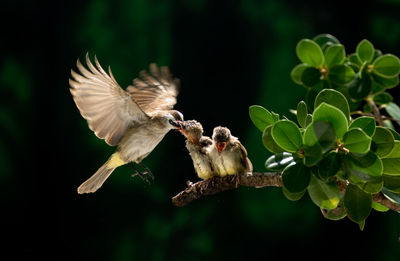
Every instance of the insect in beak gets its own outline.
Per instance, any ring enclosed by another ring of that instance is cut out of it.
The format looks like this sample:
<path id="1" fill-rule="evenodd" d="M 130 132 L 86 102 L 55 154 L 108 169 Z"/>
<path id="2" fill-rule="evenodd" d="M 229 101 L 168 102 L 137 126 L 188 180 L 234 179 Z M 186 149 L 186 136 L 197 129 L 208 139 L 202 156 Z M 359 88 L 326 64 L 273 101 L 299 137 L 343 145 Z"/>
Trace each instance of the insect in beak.
<path id="1" fill-rule="evenodd" d="M 219 154 L 220 153 L 224 150 L 224 149 L 226 145 L 226 142 L 216 142 L 215 144 Z"/>

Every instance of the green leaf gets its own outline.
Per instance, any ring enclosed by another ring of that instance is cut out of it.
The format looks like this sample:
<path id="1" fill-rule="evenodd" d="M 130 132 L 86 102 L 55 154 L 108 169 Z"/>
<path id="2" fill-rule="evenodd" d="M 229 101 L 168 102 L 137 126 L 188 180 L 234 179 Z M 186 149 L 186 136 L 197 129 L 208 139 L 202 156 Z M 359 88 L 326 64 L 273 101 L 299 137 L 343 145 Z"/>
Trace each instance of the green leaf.
<path id="1" fill-rule="evenodd" d="M 335 65 L 330 68 L 328 75 L 329 80 L 330 80 L 334 83 L 340 85 L 346 84 L 350 82 L 354 79 L 356 75 L 352 68 L 350 66 L 346 65 Z"/>
<path id="2" fill-rule="evenodd" d="M 380 204 L 374 201 L 372 203 L 372 208 L 376 210 L 377 211 L 381 212 L 385 212 L 389 210 L 389 208 L 387 208 L 387 207 Z"/>
<path id="3" fill-rule="evenodd" d="M 362 64 L 357 54 L 355 53 L 351 54 L 349 57 L 349 61 L 353 64 L 357 65 L 359 68 Z"/>
<path id="4" fill-rule="evenodd" d="M 303 39 L 297 44 L 296 48 L 296 52 L 298 57 L 301 61 L 302 62 L 308 65 L 315 67 L 319 67 L 323 65 L 324 63 L 324 56 L 322 51 L 319 45 L 313 41 L 308 39 Z"/>
<path id="5" fill-rule="evenodd" d="M 400 141 L 400 134 L 398 133 L 393 129 L 389 128 L 389 129 L 394 137 L 395 141 L 398 140 L 396 141 Z"/>
<path id="6" fill-rule="evenodd" d="M 384 173 L 388 175 L 395 175 L 400 176 L 400 141 L 394 141 L 393 146 L 390 153 L 389 153 L 382 158 L 383 170 Z"/>
<path id="7" fill-rule="evenodd" d="M 317 108 L 320 104 L 324 102 L 333 106 L 339 109 L 343 112 L 347 119 L 351 118 L 350 117 L 350 112 L 349 105 L 345 96 L 341 93 L 335 90 L 331 89 L 324 89 L 318 94 L 315 100 L 314 107 L 315 108 Z"/>
<path id="8" fill-rule="evenodd" d="M 370 177 L 378 177 L 382 176 L 383 168 L 382 162 L 380 158 L 375 154 L 370 151 L 368 153 L 364 154 L 350 153 L 345 156 L 345 160 L 351 159 L 350 160 L 352 164 L 351 169 L 353 175 L 357 176 L 363 180 L 368 181 L 372 181 Z M 370 176 L 368 177 L 364 175 Z"/>
<path id="9" fill-rule="evenodd" d="M 321 121 L 325 121 L 331 123 L 335 131 L 336 138 L 341 138 L 347 132 L 348 126 L 348 122 L 346 118 L 346 117 L 341 110 L 335 107 L 324 102 L 322 102 L 315 110 L 313 116 L 313 122 Z"/>
<path id="10" fill-rule="evenodd" d="M 294 160 L 292 154 L 287 152 L 281 152 L 283 153 L 278 153 L 271 156 L 266 160 L 265 165 L 266 169 L 273 171 L 282 171 L 285 167 L 294 162 Z"/>
<path id="11" fill-rule="evenodd" d="M 344 207 L 343 200 L 341 200 L 337 208 L 329 210 L 321 208 L 321 211 L 324 217 L 330 220 L 332 220 L 336 221 L 344 218 L 345 216 L 346 218 L 346 212 Z"/>
<path id="12" fill-rule="evenodd" d="M 272 115 L 268 110 L 261 106 L 257 105 L 253 105 L 249 107 L 249 114 L 250 118 L 255 126 L 262 132 L 264 131 L 266 127 L 274 123 L 275 121 L 272 116 Z"/>
<path id="13" fill-rule="evenodd" d="M 368 63 L 372 62 L 373 59 L 375 54 L 375 49 L 371 42 L 367 41 L 369 40 L 364 39 L 357 45 L 356 50 L 358 57 L 361 61 L 362 62 L 368 62 Z"/>
<path id="14" fill-rule="evenodd" d="M 302 164 L 291 164 L 283 170 L 282 177 L 282 181 L 284 188 L 286 188 L 288 192 L 293 193 L 298 193 L 304 191 L 308 186 L 310 182 L 311 175 L 311 171 L 310 168 L 306 167 Z"/>
<path id="15" fill-rule="evenodd" d="M 304 165 L 308 167 L 315 166 L 322 158 L 323 152 L 321 146 L 318 145 L 320 144 L 315 144 L 314 146 L 310 146 L 304 145 L 302 148 L 304 155 L 303 161 Z"/>
<path id="16" fill-rule="evenodd" d="M 313 67 L 308 67 L 304 69 L 300 79 L 302 83 L 303 84 L 308 87 L 313 87 L 321 81 L 321 71 Z"/>
<path id="17" fill-rule="evenodd" d="M 339 171 L 340 167 L 340 158 L 336 152 L 332 151 L 333 152 L 329 152 L 321 161 L 320 160 L 317 166 L 318 168 L 317 177 L 326 182 L 329 178 L 334 176 Z"/>
<path id="18" fill-rule="evenodd" d="M 356 185 L 349 184 L 346 190 L 344 197 L 344 204 L 348 217 L 353 221 L 357 223 L 362 223 L 369 215 L 371 210 L 372 198 L 371 194 L 366 193 L 360 189 Z"/>
<path id="19" fill-rule="evenodd" d="M 389 199 L 391 201 L 399 205 L 400 205 L 400 193 L 395 193 L 391 192 L 384 187 L 381 192 L 383 193 L 385 197 Z"/>
<path id="20" fill-rule="evenodd" d="M 327 43 L 338 44 L 340 43 L 338 39 L 332 35 L 328 34 L 320 34 L 316 36 L 312 39 L 315 42 L 322 48 L 322 46 L 326 45 Z"/>
<path id="21" fill-rule="evenodd" d="M 321 208 L 328 209 L 335 209 L 338 205 L 340 201 L 340 195 L 339 190 L 335 182 L 331 182 L 327 183 L 321 181 L 313 176 L 311 176 L 310 184 L 307 189 L 311 199 L 315 204 Z"/>
<path id="22" fill-rule="evenodd" d="M 398 85 L 399 83 L 399 76 L 397 76 L 389 78 L 385 78 L 380 76 L 373 73 L 372 76 L 374 81 L 378 84 L 384 88 L 392 88 Z"/>
<path id="23" fill-rule="evenodd" d="M 345 50 L 343 45 L 339 44 L 335 44 L 326 48 L 325 53 L 325 63 L 329 66 L 327 67 L 331 67 L 334 65 L 342 64 L 344 62 L 345 58 Z"/>
<path id="24" fill-rule="evenodd" d="M 300 131 L 296 124 L 294 122 L 286 120 L 280 120 L 275 123 L 272 127 L 272 131 L 271 133 L 274 140 L 278 145 L 286 151 L 291 152 L 295 152 L 299 149 L 302 144 L 302 139 Z"/>
<path id="25" fill-rule="evenodd" d="M 385 189 L 386 188 L 390 191 L 396 193 L 400 193 L 400 175 L 395 176 L 391 175 L 383 174 L 383 180 Z"/>
<path id="26" fill-rule="evenodd" d="M 335 132 L 331 123 L 326 121 L 318 121 L 311 123 L 306 129 L 303 136 L 303 143 L 307 146 L 313 146 L 317 144 L 321 149 L 322 152 L 325 152 L 332 148 L 335 143 Z"/>
<path id="27" fill-rule="evenodd" d="M 305 69 L 309 67 L 308 65 L 304 64 L 299 64 L 293 68 L 290 74 L 292 80 L 296 83 L 301 85 L 303 84 L 301 80 L 302 79 L 302 75 Z"/>
<path id="28" fill-rule="evenodd" d="M 398 105 L 395 103 L 391 102 L 387 104 L 386 103 L 385 108 L 386 112 L 395 120 L 398 125 L 400 125 L 400 109 Z"/>
<path id="29" fill-rule="evenodd" d="M 307 114 L 305 121 L 305 127 L 306 127 L 310 124 L 312 123 L 312 114 Z"/>
<path id="30" fill-rule="evenodd" d="M 374 73 L 379 76 L 386 78 L 392 78 L 396 76 L 400 73 L 400 63 L 399 58 L 391 54 L 387 54 L 385 55 L 379 56 L 373 63 L 373 73 Z"/>
<path id="31" fill-rule="evenodd" d="M 284 152 L 284 149 L 283 149 L 277 144 L 276 143 L 272 137 L 271 130 L 272 132 L 272 126 L 268 126 L 264 131 L 262 137 L 262 141 L 265 148 L 273 153 L 280 153 Z"/>
<path id="32" fill-rule="evenodd" d="M 357 118 L 353 121 L 351 123 L 349 127 L 350 131 L 352 129 L 359 128 L 363 130 L 367 135 L 371 137 L 374 135 L 376 126 L 375 119 L 372 117 L 367 116 L 364 116 Z"/>
<path id="33" fill-rule="evenodd" d="M 368 152 L 370 149 L 371 141 L 371 137 L 370 137 L 363 131 L 359 128 L 354 128 L 350 130 L 344 135 L 342 142 L 343 140 L 344 147 L 348 149 L 350 152 L 363 154 Z"/>
<path id="34" fill-rule="evenodd" d="M 377 126 L 379 127 L 376 127 L 375 133 L 372 137 L 372 139 L 371 150 L 375 152 L 379 157 L 383 157 L 390 153 L 392 151 L 394 144 L 394 139 L 393 135 L 390 130 L 384 127 Z"/>
<path id="35" fill-rule="evenodd" d="M 306 119 L 308 112 L 307 106 L 305 102 L 304 101 L 300 101 L 297 106 L 297 112 L 296 117 L 297 115 L 297 120 L 300 126 L 304 128 L 306 125 Z"/>
<path id="36" fill-rule="evenodd" d="M 304 190 L 300 192 L 294 193 L 289 192 L 285 187 L 282 187 L 282 191 L 286 198 L 292 201 L 296 201 L 302 198 L 306 191 L 306 189 L 304 189 Z"/>
<path id="37" fill-rule="evenodd" d="M 348 87 L 349 94 L 353 99 L 357 100 L 361 100 L 368 96 L 372 89 L 372 83 L 370 78 L 368 75 L 365 77 L 361 78 L 361 74 L 357 72 L 357 76 L 347 85 Z"/>
<path id="38" fill-rule="evenodd" d="M 374 95 L 373 100 L 377 105 L 387 104 L 393 101 L 393 96 L 386 92 L 384 92 Z"/>

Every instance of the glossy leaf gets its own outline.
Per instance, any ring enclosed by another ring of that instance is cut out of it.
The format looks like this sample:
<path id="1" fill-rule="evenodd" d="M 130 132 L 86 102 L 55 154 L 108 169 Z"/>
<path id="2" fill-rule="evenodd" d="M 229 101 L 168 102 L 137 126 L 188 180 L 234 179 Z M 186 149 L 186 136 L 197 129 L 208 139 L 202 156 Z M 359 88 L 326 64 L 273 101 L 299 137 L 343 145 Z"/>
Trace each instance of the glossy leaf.
<path id="1" fill-rule="evenodd" d="M 257 105 L 254 105 L 249 107 L 249 114 L 250 118 L 255 126 L 262 132 L 264 131 L 266 127 L 274 123 L 275 121 L 272 116 L 272 115 L 268 110 L 261 106 Z"/>
<path id="2" fill-rule="evenodd" d="M 377 105 L 387 104 L 393 101 L 393 96 L 386 92 L 383 92 L 376 95 L 374 95 L 373 100 Z"/>
<path id="3" fill-rule="evenodd" d="M 293 68 L 290 74 L 292 80 L 296 83 L 301 85 L 302 83 L 303 85 L 301 78 L 302 80 L 302 75 L 304 70 L 309 67 L 308 65 L 304 64 L 299 64 Z"/>
<path id="4" fill-rule="evenodd" d="M 324 102 L 333 106 L 339 109 L 343 112 L 348 120 L 350 116 L 350 112 L 349 105 L 346 98 L 343 94 L 338 91 L 331 89 L 324 89 L 318 94 L 315 100 L 314 107 L 317 108 L 320 104 Z"/>
<path id="5" fill-rule="evenodd" d="M 350 131 L 352 129 L 359 128 L 363 130 L 368 136 L 372 137 L 374 134 L 376 125 L 375 120 L 373 117 L 365 116 L 361 116 L 352 121 L 349 127 Z"/>
<path id="6" fill-rule="evenodd" d="M 389 199 L 391 201 L 399 205 L 400 205 L 400 193 L 394 193 L 388 190 L 384 187 L 381 192 L 383 193 L 385 197 Z"/>
<path id="7" fill-rule="evenodd" d="M 318 67 L 323 65 L 324 63 L 324 56 L 322 50 L 318 44 L 313 41 L 309 39 L 303 39 L 297 44 L 296 48 L 296 52 L 298 57 L 301 61 L 301 62 L 314 67 Z"/>
<path id="8" fill-rule="evenodd" d="M 350 152 L 354 153 L 358 153 L 362 154 L 367 153 L 370 149 L 371 141 L 371 137 L 370 137 L 363 131 L 359 128 L 355 128 L 350 130 L 344 135 L 344 136 L 342 141 L 345 148 L 349 150 Z"/>
<path id="9" fill-rule="evenodd" d="M 343 45 L 339 44 L 335 44 L 326 48 L 325 53 L 324 51 L 325 57 L 325 63 L 330 67 L 334 65 L 342 64 L 345 58 L 345 50 Z"/>
<path id="10" fill-rule="evenodd" d="M 372 206 L 373 209 L 380 212 L 385 212 L 389 210 L 389 208 L 374 201 L 373 201 L 371 206 Z"/>
<path id="11" fill-rule="evenodd" d="M 291 121 L 285 120 L 281 120 L 277 122 L 272 126 L 272 131 L 271 133 L 274 140 L 280 147 L 289 152 L 296 152 L 300 147 L 302 144 L 302 139 L 299 128 L 298 128 L 296 124 Z"/>
<path id="12" fill-rule="evenodd" d="M 349 57 L 349 61 L 354 64 L 358 66 L 359 68 L 362 64 L 357 54 L 355 53 L 351 54 Z"/>
<path id="13" fill-rule="evenodd" d="M 330 149 L 331 149 L 335 142 L 335 132 L 331 123 L 326 121 L 318 121 L 311 123 L 306 129 L 303 135 L 303 143 L 307 146 L 313 146 L 317 144 L 320 148 L 321 146 L 321 151 L 325 152 Z"/>
<path id="14" fill-rule="evenodd" d="M 310 182 L 311 175 L 311 171 L 310 168 L 306 167 L 302 164 L 292 164 L 285 168 L 282 174 L 282 181 L 283 185 L 287 190 L 288 192 L 293 193 L 298 193 L 304 191 L 308 186 Z"/>
<path id="15" fill-rule="evenodd" d="M 375 54 L 375 49 L 371 42 L 365 39 L 364 39 L 357 45 L 356 49 L 356 53 L 361 62 L 368 62 L 368 63 L 372 62 L 373 59 Z"/>
<path id="16" fill-rule="evenodd" d="M 285 150 L 280 147 L 274 140 L 272 137 L 271 133 L 272 129 L 272 126 L 268 126 L 264 131 L 262 137 L 262 142 L 266 149 L 273 153 L 281 153 L 285 151 Z"/>
<path id="17" fill-rule="evenodd" d="M 344 197 L 344 204 L 348 217 L 353 221 L 357 223 L 363 222 L 369 215 L 371 210 L 372 198 L 371 194 L 366 193 L 360 189 L 356 185 L 349 184 L 346 190 Z"/>
<path id="18" fill-rule="evenodd" d="M 328 43 L 337 44 L 339 44 L 340 43 L 338 39 L 334 36 L 330 34 L 320 34 L 316 36 L 312 39 L 312 40 L 318 44 L 321 48 Z"/>
<path id="19" fill-rule="evenodd" d="M 341 110 L 335 107 L 324 102 L 323 101 L 315 110 L 313 116 L 313 122 L 321 121 L 325 121 L 331 123 L 335 131 L 336 138 L 341 138 L 347 132 L 348 126 L 348 122 L 346 118 L 346 117 Z"/>
<path id="20" fill-rule="evenodd" d="M 347 85 L 349 94 L 353 99 L 357 100 L 361 100 L 368 96 L 370 93 L 372 89 L 372 83 L 370 77 L 363 77 L 362 79 L 360 73 L 357 73 L 357 76 Z"/>
<path id="21" fill-rule="evenodd" d="M 395 175 L 397 176 L 391 175 L 383 174 L 383 180 L 385 189 L 386 188 L 390 191 L 394 192 L 395 193 L 400 193 L 400 175 Z"/>
<path id="22" fill-rule="evenodd" d="M 306 189 L 304 189 L 304 190 L 300 192 L 294 193 L 289 192 L 285 187 L 282 187 L 282 191 L 286 198 L 292 201 L 296 201 L 302 198 L 306 191 Z"/>
<path id="23" fill-rule="evenodd" d="M 336 183 L 332 182 L 326 183 L 321 181 L 313 176 L 311 176 L 310 184 L 307 189 L 311 199 L 315 204 L 321 208 L 328 209 L 335 209 L 338 205 L 340 201 L 340 195 L 339 190 Z"/>
<path id="24" fill-rule="evenodd" d="M 395 103 L 391 102 L 387 104 L 386 103 L 385 108 L 386 112 L 395 120 L 398 125 L 400 125 L 400 107 Z"/>
<path id="25" fill-rule="evenodd" d="M 322 158 L 323 152 L 321 146 L 318 144 L 314 144 L 316 145 L 310 146 L 304 145 L 302 148 L 304 155 L 303 162 L 305 166 L 310 167 L 315 166 Z"/>
<path id="26" fill-rule="evenodd" d="M 336 65 L 331 67 L 328 74 L 328 78 L 334 83 L 340 85 L 346 84 L 350 82 L 354 79 L 356 75 L 352 68 L 350 66 L 346 65 Z"/>
<path id="27" fill-rule="evenodd" d="M 392 151 L 394 144 L 394 139 L 393 135 L 389 129 L 383 127 L 377 126 L 374 135 L 372 136 L 372 140 L 373 142 L 371 148 L 371 150 L 375 152 L 379 157 L 383 157 L 390 153 Z"/>
<path id="28" fill-rule="evenodd" d="M 285 167 L 294 162 L 294 161 L 293 157 L 291 153 L 283 152 L 282 153 L 278 153 L 271 156 L 266 160 L 265 165 L 266 169 L 273 171 L 282 171 Z"/>
<path id="29" fill-rule="evenodd" d="M 321 211 L 324 217 L 330 220 L 332 220 L 336 221 L 344 218 L 345 216 L 346 218 L 346 211 L 344 207 L 343 201 L 340 201 L 339 205 L 335 209 L 331 209 L 331 210 L 321 208 Z"/>
<path id="30" fill-rule="evenodd" d="M 313 87 L 321 81 L 321 73 L 319 69 L 312 67 L 309 67 L 305 68 L 302 74 L 300 79 L 302 83 L 303 84 L 308 87 Z"/>
<path id="31" fill-rule="evenodd" d="M 393 146 L 394 144 L 393 148 L 389 154 L 385 155 L 382 159 L 383 168 L 383 172 L 388 175 L 393 175 L 400 176 L 400 141 L 394 141 Z"/>
<path id="32" fill-rule="evenodd" d="M 400 62 L 399 58 L 395 56 L 390 54 L 386 54 L 386 55 L 379 56 L 373 63 L 373 73 L 379 76 L 386 78 L 392 78 L 396 76 L 400 73 Z"/>
<path id="33" fill-rule="evenodd" d="M 385 78 L 375 74 L 372 74 L 373 80 L 378 84 L 384 88 L 392 88 L 398 85 L 399 83 L 399 76 L 395 76 L 390 78 Z"/>
<path id="34" fill-rule="evenodd" d="M 317 171 L 318 178 L 319 178 L 324 181 L 328 180 L 329 178 L 334 176 L 339 171 L 340 167 L 340 159 L 337 153 L 333 151 L 328 154 L 320 161 L 319 162 L 317 166 L 318 168 L 318 173 Z"/>
<path id="35" fill-rule="evenodd" d="M 300 101 L 297 106 L 297 115 L 296 113 L 297 120 L 300 126 L 304 128 L 306 125 L 306 119 L 308 112 L 307 106 L 305 102 L 304 101 Z"/>

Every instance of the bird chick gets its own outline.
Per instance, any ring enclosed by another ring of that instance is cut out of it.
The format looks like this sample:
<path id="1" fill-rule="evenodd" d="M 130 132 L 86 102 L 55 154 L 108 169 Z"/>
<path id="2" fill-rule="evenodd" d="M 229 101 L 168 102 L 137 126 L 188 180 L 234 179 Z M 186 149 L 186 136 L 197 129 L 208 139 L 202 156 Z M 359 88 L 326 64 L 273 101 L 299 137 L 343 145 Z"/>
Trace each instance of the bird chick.
<path id="1" fill-rule="evenodd" d="M 219 127 L 214 128 L 212 138 L 214 146 L 211 146 L 210 150 L 209 155 L 211 159 L 213 167 L 217 174 L 222 177 L 228 175 L 242 174 L 243 173 L 252 172 L 253 167 L 251 162 L 247 156 L 247 152 L 244 146 L 240 142 L 237 137 L 232 136 L 230 131 L 228 128 L 219 126 Z"/>
<path id="2" fill-rule="evenodd" d="M 203 136 L 203 130 L 202 126 L 198 121 L 193 120 L 181 122 L 182 127 L 180 130 L 183 135 L 187 138 L 186 142 L 186 146 L 192 159 L 195 170 L 199 178 L 204 179 L 210 178 L 214 175 L 214 171 L 210 159 L 208 155 L 209 149 L 213 143 L 211 139 L 207 136 Z"/>

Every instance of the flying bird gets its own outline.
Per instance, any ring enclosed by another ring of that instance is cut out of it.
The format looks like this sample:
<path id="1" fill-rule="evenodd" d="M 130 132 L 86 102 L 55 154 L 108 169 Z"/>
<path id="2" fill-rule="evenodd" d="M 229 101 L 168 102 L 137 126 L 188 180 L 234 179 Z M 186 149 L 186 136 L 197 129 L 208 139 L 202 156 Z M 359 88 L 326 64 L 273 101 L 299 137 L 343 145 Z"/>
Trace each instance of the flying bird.
<path id="1" fill-rule="evenodd" d="M 210 178 L 215 175 L 209 155 L 208 156 L 209 149 L 214 142 L 208 137 L 203 135 L 203 130 L 202 125 L 198 122 L 194 120 L 184 121 L 180 130 L 186 138 L 186 146 L 192 159 L 195 170 L 199 178 L 204 179 Z"/>
<path id="2" fill-rule="evenodd" d="M 129 162 L 134 168 L 133 163 L 137 163 L 146 169 L 148 175 L 152 176 L 150 170 L 140 163 L 146 157 L 147 157 L 163 138 L 171 129 L 180 129 L 183 116 L 181 112 L 173 110 L 178 92 L 179 80 L 172 77 L 168 67 L 158 68 L 156 64 L 150 64 L 149 73 L 144 70 L 140 72 L 140 78 L 133 79 L 133 84 L 123 90 L 116 81 L 109 66 L 107 75 L 95 56 L 95 66 L 91 61 L 88 54 L 86 54 L 86 62 L 88 69 L 86 69 L 78 59 L 77 64 L 78 73 L 72 69 L 69 81 L 71 94 L 83 118 L 87 120 L 89 127 L 99 139 L 104 139 L 109 146 L 117 146 L 116 151 L 110 157 L 91 177 L 78 187 L 78 194 L 96 192 L 116 168 Z M 143 177 L 144 173 L 137 171 L 139 175 Z"/>
<path id="3" fill-rule="evenodd" d="M 247 156 L 247 152 L 244 146 L 240 142 L 237 137 L 232 136 L 230 131 L 227 127 L 214 127 L 212 138 L 214 146 L 211 147 L 209 154 L 213 164 L 214 169 L 217 174 L 222 177 L 228 175 L 232 175 L 246 173 L 253 171 L 253 167 L 251 162 Z"/>

